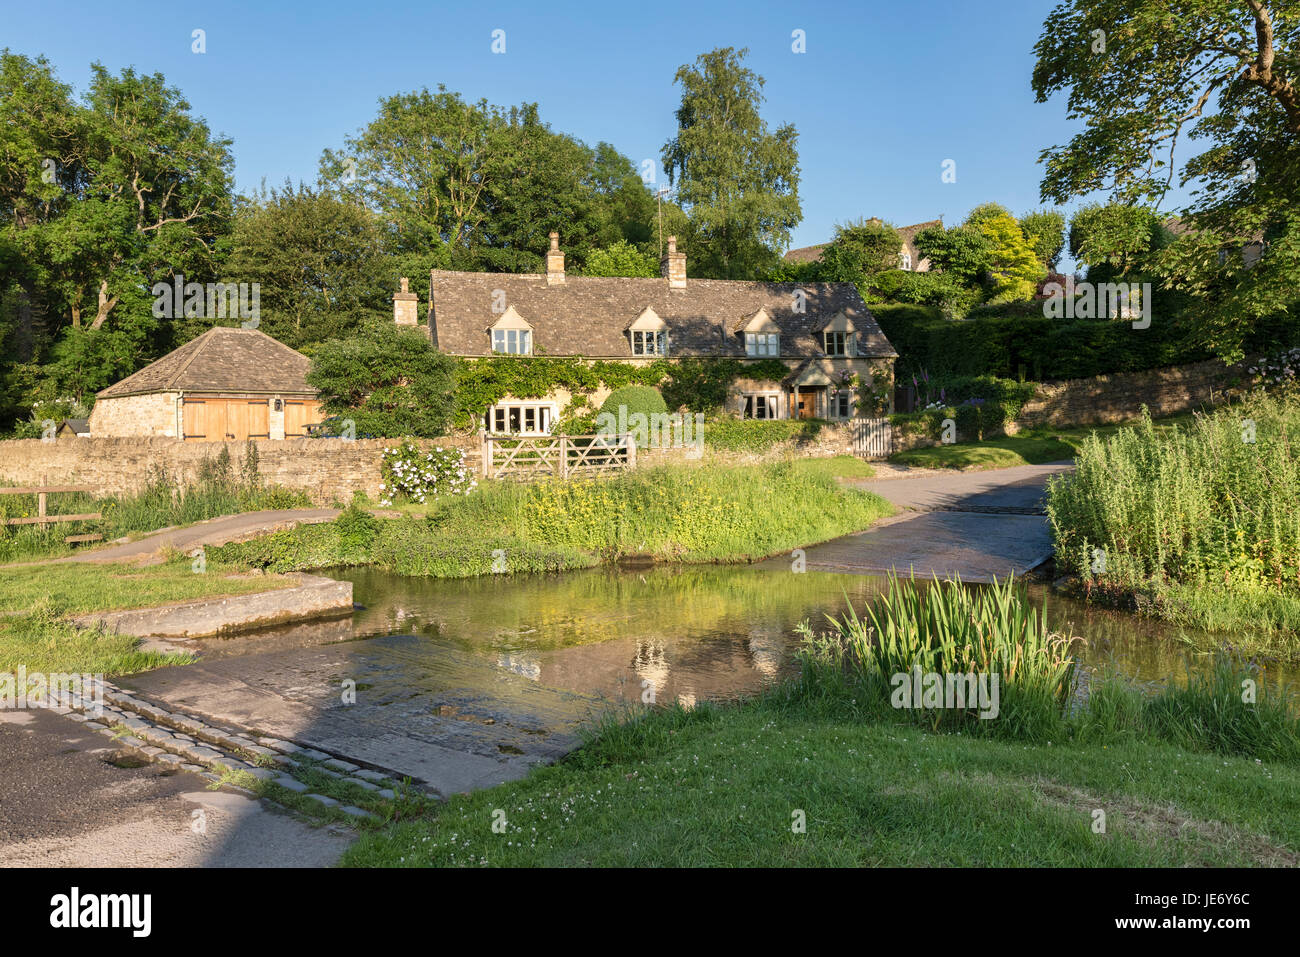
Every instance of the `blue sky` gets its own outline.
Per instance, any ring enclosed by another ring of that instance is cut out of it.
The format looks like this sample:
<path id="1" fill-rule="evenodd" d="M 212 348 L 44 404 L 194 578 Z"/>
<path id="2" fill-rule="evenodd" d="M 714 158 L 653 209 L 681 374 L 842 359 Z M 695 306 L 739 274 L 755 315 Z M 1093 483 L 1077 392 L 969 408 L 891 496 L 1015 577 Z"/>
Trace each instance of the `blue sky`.
<path id="1" fill-rule="evenodd" d="M 215 130 L 234 139 L 237 185 L 247 191 L 262 180 L 315 179 L 319 155 L 373 118 L 379 97 L 441 83 L 473 99 L 502 104 L 537 101 L 544 121 L 591 144 L 606 139 L 636 162 L 657 157 L 672 132 L 679 92 L 671 80 L 676 68 L 715 46 L 749 47 L 748 66 L 766 78 L 764 116 L 771 125 L 792 121 L 799 131 L 804 219 L 792 236 L 794 247 L 827 240 L 837 222 L 873 214 L 901 226 L 942 216 L 953 225 L 976 203 L 997 200 L 1019 214 L 1038 205 L 1039 149 L 1066 141 L 1072 130 L 1062 100 L 1036 105 L 1030 87 L 1034 44 L 1055 0 L 945 0 L 839 3 L 557 3 L 553 2 L 397 3 L 315 0 L 311 3 L 47 2 L 8 5 L 0 32 L 0 46 L 49 57 L 63 80 L 84 91 L 91 61 L 165 74 Z M 792 30 L 805 30 L 807 53 L 792 53 Z M 206 30 L 206 54 L 191 52 L 194 29 Z M 941 183 L 942 162 L 956 162 L 956 183 Z M 505 30 L 506 53 L 491 52 L 493 30 Z"/>

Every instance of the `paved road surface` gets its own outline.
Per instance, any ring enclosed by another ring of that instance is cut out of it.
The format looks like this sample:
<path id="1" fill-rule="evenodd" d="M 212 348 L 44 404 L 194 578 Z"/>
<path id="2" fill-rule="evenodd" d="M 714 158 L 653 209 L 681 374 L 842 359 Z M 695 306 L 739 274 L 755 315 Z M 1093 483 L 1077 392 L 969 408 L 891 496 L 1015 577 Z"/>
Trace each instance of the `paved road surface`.
<path id="1" fill-rule="evenodd" d="M 914 570 L 917 577 L 936 578 L 958 575 L 965 581 L 984 582 L 1010 574 L 1022 574 L 1047 560 L 1053 551 L 1047 518 L 1041 512 L 1047 480 L 1074 468 L 1070 461 L 979 472 L 928 471 L 920 475 L 854 483 L 895 503 L 904 511 L 866 531 L 846 536 L 806 550 L 806 562 L 809 569 L 875 575 L 892 569 L 904 575 Z M 788 565 L 788 557 L 773 560 Z"/>

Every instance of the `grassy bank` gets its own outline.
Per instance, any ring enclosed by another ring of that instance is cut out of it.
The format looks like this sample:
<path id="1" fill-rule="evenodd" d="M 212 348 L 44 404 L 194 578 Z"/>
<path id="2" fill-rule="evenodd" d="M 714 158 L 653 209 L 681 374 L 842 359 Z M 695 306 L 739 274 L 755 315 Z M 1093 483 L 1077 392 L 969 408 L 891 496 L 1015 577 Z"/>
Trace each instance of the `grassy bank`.
<path id="1" fill-rule="evenodd" d="M 1104 439 L 1128 426 L 1121 424 L 1060 428 L 1047 426 L 1025 429 L 1012 436 L 999 436 L 976 442 L 965 442 L 909 450 L 890 456 L 894 463 L 920 468 L 943 468 L 981 470 L 1060 461 L 1074 458 L 1087 440 L 1093 436 Z M 1190 424 L 1192 415 L 1179 415 L 1151 421 L 1154 434 L 1163 435 Z M 1130 425 L 1143 421 L 1139 415 Z"/>
<path id="2" fill-rule="evenodd" d="M 1295 866 L 1300 838 L 1300 724 L 1277 699 L 1242 703 L 1238 670 L 1227 660 L 1213 676 L 1148 697 L 1118 678 L 1100 681 L 1083 706 L 1071 706 L 1072 675 L 1022 594 L 1005 586 L 983 602 L 895 581 L 867 610 L 835 622 L 830 635 L 806 641 L 802 676 L 741 704 L 660 709 L 602 723 L 585 746 L 555 766 L 537 769 L 527 779 L 452 800 L 432 815 L 363 836 L 344 859 L 354 866 L 856 866 Z M 935 733 L 932 715 L 894 707 L 884 672 L 915 661 L 930 667 L 997 666 L 1008 690 L 993 735 L 971 735 L 972 721 L 956 722 L 959 733 Z M 962 658 L 966 612 L 987 638 L 988 655 Z M 877 653 L 852 640 L 866 620 L 882 638 Z M 1105 812 L 1104 831 L 1096 830 L 1097 811 Z"/>
<path id="3" fill-rule="evenodd" d="M 29 671 L 121 674 L 142 671 L 179 660 L 174 656 L 138 651 L 139 640 L 134 637 L 76 628 L 70 620 L 73 616 L 98 611 L 151 607 L 171 602 L 231 596 L 289 587 L 295 580 L 279 575 L 251 574 L 210 562 L 203 573 L 194 572 L 190 558 L 181 556 L 158 566 L 68 563 L 0 569 L 0 608 L 10 614 L 0 617 L 0 673 L 11 672 L 24 664 Z"/>
<path id="4" fill-rule="evenodd" d="M 850 471 L 842 463 L 806 460 L 742 467 L 700 464 L 647 467 L 607 479 L 574 482 L 484 483 L 469 495 L 440 498 L 402 519 L 386 522 L 352 509 L 333 524 L 298 528 L 254 541 L 224 546 L 209 553 L 216 560 L 279 571 L 338 565 L 376 564 L 405 574 L 458 577 L 507 572 L 535 572 L 585 567 L 634 555 L 679 562 L 746 562 L 864 529 L 893 509 L 880 497 L 840 485 L 836 477 Z"/>
<path id="5" fill-rule="evenodd" d="M 100 520 L 68 522 L 41 527 L 36 525 L 0 526 L 0 564 L 61 556 L 73 549 L 63 541 L 66 536 L 93 533 L 101 533 L 106 541 L 168 527 L 186 525 L 223 515 L 266 509 L 309 507 L 312 503 L 307 496 L 277 487 L 265 487 L 260 476 L 255 445 L 250 443 L 241 462 L 235 465 L 225 447 L 215 458 L 201 462 L 195 482 L 182 486 L 162 468 L 155 468 L 144 488 L 133 494 L 97 497 L 84 493 L 60 493 L 49 496 L 49 514 L 103 514 Z M 0 518 L 32 517 L 38 513 L 36 495 L 0 495 Z M 0 479 L 0 487 L 16 484 Z"/>
<path id="6" fill-rule="evenodd" d="M 1148 420 L 1105 436 L 1091 436 L 1081 444 L 1075 474 L 1052 481 L 1047 505 L 1054 530 L 1058 568 L 1077 576 L 1083 591 L 1090 597 L 1174 621 L 1222 632 L 1246 630 L 1273 641 L 1262 646 L 1281 653 L 1296 653 L 1300 631 L 1300 464 L 1292 441 L 1300 434 L 1300 402 L 1296 398 L 1259 396 L 1163 431 Z"/>

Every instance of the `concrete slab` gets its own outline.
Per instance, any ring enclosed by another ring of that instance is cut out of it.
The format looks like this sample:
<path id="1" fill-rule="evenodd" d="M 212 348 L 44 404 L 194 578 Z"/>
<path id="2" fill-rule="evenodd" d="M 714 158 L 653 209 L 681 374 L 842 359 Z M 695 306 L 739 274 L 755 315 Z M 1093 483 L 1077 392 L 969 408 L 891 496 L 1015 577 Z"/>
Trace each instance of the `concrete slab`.
<path id="1" fill-rule="evenodd" d="M 914 570 L 917 578 L 943 578 L 957 575 L 964 581 L 975 583 L 1027 572 L 1052 556 L 1052 542 L 1047 519 L 1039 516 L 953 512 L 931 512 L 876 526 L 866 531 L 807 549 L 804 556 L 808 570 L 876 575 L 893 570 L 905 576 Z M 789 568 L 789 557 L 782 557 L 762 564 Z"/>
<path id="2" fill-rule="evenodd" d="M 441 643 L 435 647 L 418 636 L 391 636 L 323 646 L 211 659 L 120 680 L 123 687 L 216 722 L 231 721 L 264 736 L 286 739 L 419 781 L 445 795 L 489 786 L 524 776 L 532 765 L 558 758 L 578 744 L 577 726 L 608 704 L 593 696 L 545 686 L 501 668 L 495 660 Z M 355 703 L 344 703 L 345 692 L 355 687 Z"/>
<path id="3" fill-rule="evenodd" d="M 112 741 L 81 724 L 47 710 L 0 711 L 0 867 L 278 867 L 331 866 L 354 840 L 353 832 L 330 827 L 313 827 L 258 800 L 231 793 L 206 790 L 207 781 L 195 774 L 164 764 L 111 763 L 120 750 Z"/>
<path id="4" fill-rule="evenodd" d="M 250 594 L 175 603 L 150 608 L 102 612 L 78 617 L 73 621 L 80 626 L 145 637 L 177 638 L 195 638 L 280 625 L 330 616 L 335 617 L 350 615 L 353 608 L 352 583 L 311 575 L 298 575 L 299 585 Z"/>

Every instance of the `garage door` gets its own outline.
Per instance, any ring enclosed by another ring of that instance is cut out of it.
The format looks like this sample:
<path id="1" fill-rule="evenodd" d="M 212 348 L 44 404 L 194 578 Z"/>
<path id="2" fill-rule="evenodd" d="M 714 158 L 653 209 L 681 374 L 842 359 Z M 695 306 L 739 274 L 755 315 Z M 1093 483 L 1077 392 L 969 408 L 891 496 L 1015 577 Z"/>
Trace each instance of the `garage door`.
<path id="1" fill-rule="evenodd" d="M 286 401 L 284 407 L 285 439 L 304 437 L 308 434 L 305 426 L 320 422 L 319 402 L 315 400 L 293 400 Z"/>
<path id="2" fill-rule="evenodd" d="M 254 400 L 229 398 L 200 399 L 185 399 L 183 407 L 183 419 L 184 439 L 194 441 L 212 441 L 258 439 L 269 438 L 269 408 L 266 399 Z"/>

